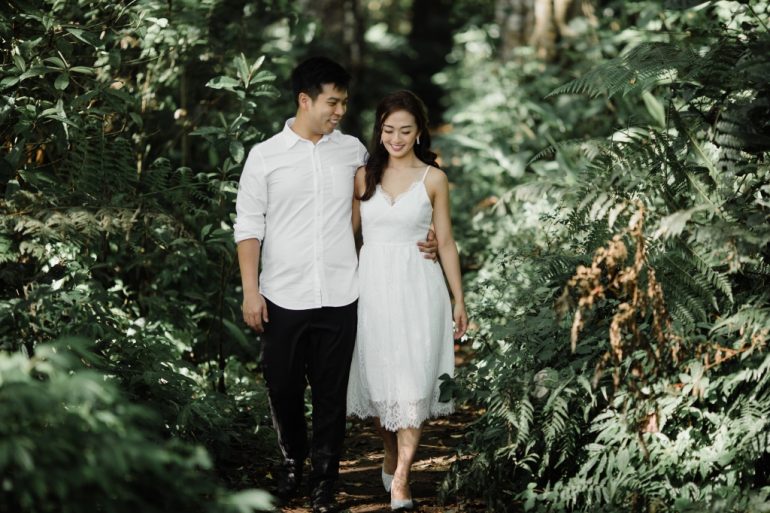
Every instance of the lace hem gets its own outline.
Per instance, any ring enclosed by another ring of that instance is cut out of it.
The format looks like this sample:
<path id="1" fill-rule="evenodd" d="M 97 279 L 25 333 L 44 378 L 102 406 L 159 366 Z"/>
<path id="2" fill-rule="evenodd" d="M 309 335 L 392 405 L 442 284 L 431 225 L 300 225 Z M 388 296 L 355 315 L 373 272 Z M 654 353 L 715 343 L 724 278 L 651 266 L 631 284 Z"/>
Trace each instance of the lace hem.
<path id="1" fill-rule="evenodd" d="M 454 412 L 454 402 L 451 400 L 447 402 L 439 402 L 437 397 L 431 399 L 427 399 L 410 402 L 360 400 L 349 406 L 348 414 L 362 419 L 373 417 L 379 417 L 381 425 L 389 431 L 396 431 L 400 429 L 420 427 L 425 420 L 442 416 L 448 415 Z"/>

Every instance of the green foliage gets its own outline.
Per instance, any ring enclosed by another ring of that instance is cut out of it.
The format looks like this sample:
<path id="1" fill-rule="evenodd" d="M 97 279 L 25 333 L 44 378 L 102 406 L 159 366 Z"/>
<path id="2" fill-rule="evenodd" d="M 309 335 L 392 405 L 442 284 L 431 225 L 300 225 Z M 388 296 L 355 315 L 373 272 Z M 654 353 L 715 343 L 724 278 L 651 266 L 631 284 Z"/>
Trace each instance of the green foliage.
<path id="1" fill-rule="evenodd" d="M 0 142 L 5 150 L 0 159 L 0 213 L 0 350 L 19 366 L 60 349 L 60 337 L 74 334 L 92 341 L 90 372 L 73 366 L 69 390 L 101 383 L 113 423 L 102 428 L 105 454 L 68 466 L 72 481 L 63 484 L 57 501 L 44 508 L 48 487 L 9 499 L 27 502 L 29 512 L 84 508 L 89 486 L 104 486 L 104 512 L 135 504 L 122 495 L 153 496 L 158 510 L 202 510 L 217 502 L 243 512 L 264 500 L 250 492 L 226 496 L 223 484 L 243 489 L 255 485 L 251 462 L 257 452 L 270 457 L 275 451 L 269 430 L 254 430 L 268 421 L 264 390 L 254 378 L 259 343 L 236 321 L 241 315 L 231 222 L 238 176 L 247 148 L 276 128 L 272 109 L 282 109 L 275 83 L 292 64 L 264 56 L 264 50 L 293 41 L 292 25 L 298 21 L 292 6 L 279 2 L 237 7 L 225 1 L 177 2 L 40 1 L 10 3 L 12 17 L 0 23 Z M 146 481 L 124 481 L 119 472 L 95 475 L 118 434 L 147 454 L 121 455 L 122 446 L 115 449 L 117 458 L 129 459 L 131 472 L 146 472 Z M 3 414 L 25 417 L 27 423 L 45 424 L 45 405 L 63 404 L 52 378 L 38 384 L 40 407 L 26 410 L 23 401 L 3 403 Z M 71 433 L 35 439 L 35 453 L 77 451 L 83 431 L 74 424 Z M 164 457 L 187 469 L 176 487 L 154 475 Z M 59 471 L 54 463 L 27 468 L 29 481 L 55 482 Z M 78 422 L 102 424 L 86 409 Z M 62 411 L 61 422 L 75 422 Z M 134 508 L 153 510 L 148 503 Z"/>
<path id="2" fill-rule="evenodd" d="M 482 409 L 442 491 L 485 500 L 489 511 L 767 511 L 769 378 L 770 189 L 767 0 L 743 1 L 602 2 L 598 27 L 577 18 L 559 44 L 558 60 L 543 63 L 529 47 L 521 47 L 509 63 L 494 59 L 499 27 L 481 25 L 456 35 L 455 49 L 434 81 L 450 94 L 447 131 L 438 141 L 454 184 L 455 217 L 474 321 L 473 360 L 450 388 Z M 330 50 L 335 46 L 295 2 L 38 0 L 10 3 L 0 21 L 0 193 L 0 412 L 1 508 L 16 511 L 80 511 L 86 503 L 104 511 L 246 511 L 268 506 L 261 491 L 224 492 L 254 486 L 254 461 L 272 458 L 264 391 L 253 378 L 259 343 L 240 324 L 239 294 L 231 226 L 239 170 L 249 146 L 278 130 L 294 103 L 279 93 L 292 65 L 308 48 Z M 370 13 L 358 90 L 370 92 L 411 80 L 400 60 L 412 60 L 409 29 L 398 18 L 412 3 L 386 1 L 387 12 Z M 450 18 L 491 17 L 494 4 L 488 0 L 453 3 Z M 634 238 L 626 227 L 644 211 L 643 237 Z M 597 280 L 593 289 L 574 286 L 588 274 Z M 93 342 L 82 346 L 66 336 L 78 335 Z"/>
<path id="3" fill-rule="evenodd" d="M 2 492 L 0 506 L 5 511 L 48 512 L 81 512 L 87 503 L 90 510 L 118 512 L 140 511 L 155 512 L 180 511 L 247 511 L 272 509 L 269 497 L 264 493 L 240 497 L 223 495 L 207 472 L 212 468 L 212 462 L 204 449 L 187 444 L 178 439 L 164 440 L 158 438 L 155 426 L 161 419 L 149 409 L 127 402 L 112 381 L 92 368 L 99 360 L 81 339 L 61 339 L 54 344 L 38 345 L 35 357 L 29 358 L 20 353 L 0 352 L 0 469 Z"/>
<path id="4" fill-rule="evenodd" d="M 479 329 L 473 340 L 475 360 L 457 379 L 465 397 L 483 407 L 443 493 L 481 496 L 490 511 L 767 511 L 767 413 L 770 408 L 767 297 L 770 281 L 769 128 L 768 62 L 767 2 L 711 2 L 668 9 L 655 1 L 605 7 L 622 10 L 624 18 L 607 17 L 605 24 L 563 42 L 558 63 L 533 60 L 528 48 L 520 48 L 516 61 L 494 65 L 490 32 L 474 28 L 456 39 L 457 69 L 437 78 L 456 85 L 452 132 L 445 137 L 444 154 L 465 173 L 455 178 L 459 208 L 475 214 L 458 226 L 466 267 L 473 269 L 469 299 Z M 597 256 L 611 238 L 635 248 L 627 229 L 644 208 L 644 248 L 616 253 L 618 274 Z M 597 273 L 596 287 L 582 294 L 564 285 L 591 268 Z M 575 351 L 570 353 L 570 328 L 580 303 L 582 317 Z M 632 284 L 650 298 L 649 309 L 633 309 Z M 641 350 L 637 341 L 666 339 L 662 352 Z M 650 271 L 633 273 L 635 257 L 648 262 Z M 561 317 L 554 306 L 561 293 L 569 306 Z M 654 300 L 650 287 L 657 281 L 662 289 L 662 301 Z M 617 275 L 626 277 L 616 289 L 609 287 Z"/>

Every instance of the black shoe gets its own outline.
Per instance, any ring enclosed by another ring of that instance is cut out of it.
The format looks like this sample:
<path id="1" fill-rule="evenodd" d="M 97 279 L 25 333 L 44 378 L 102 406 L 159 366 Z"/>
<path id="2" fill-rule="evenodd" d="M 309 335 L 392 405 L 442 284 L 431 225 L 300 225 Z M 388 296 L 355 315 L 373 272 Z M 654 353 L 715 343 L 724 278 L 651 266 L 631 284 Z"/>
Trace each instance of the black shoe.
<path id="1" fill-rule="evenodd" d="M 302 462 L 297 463 L 295 460 L 284 460 L 284 472 L 277 485 L 275 491 L 275 495 L 280 499 L 284 501 L 288 500 L 297 496 L 302 482 Z"/>
<path id="2" fill-rule="evenodd" d="M 311 499 L 313 513 L 330 513 L 339 511 L 340 505 L 335 501 L 334 484 L 332 481 L 323 481 L 314 487 Z"/>

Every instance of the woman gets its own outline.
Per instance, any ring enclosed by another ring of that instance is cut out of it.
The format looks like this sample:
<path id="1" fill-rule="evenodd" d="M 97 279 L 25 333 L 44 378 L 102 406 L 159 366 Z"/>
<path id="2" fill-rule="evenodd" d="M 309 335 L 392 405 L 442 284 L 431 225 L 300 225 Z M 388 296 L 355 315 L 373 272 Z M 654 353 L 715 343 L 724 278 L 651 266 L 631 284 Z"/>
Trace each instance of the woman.
<path id="1" fill-rule="evenodd" d="M 384 445 L 383 484 L 391 494 L 391 509 L 413 508 L 409 486 L 409 477 L 424 419 L 453 412 L 453 403 L 439 401 L 439 376 L 454 373 L 453 341 L 465 333 L 467 324 L 458 255 L 451 229 L 448 180 L 436 163 L 436 154 L 431 151 L 424 104 L 410 91 L 399 91 L 384 98 L 378 106 L 368 162 L 356 172 L 353 217 L 354 230 L 362 228 L 363 242 L 359 258 L 359 278 L 358 331 L 348 389 L 348 413 L 362 418 L 374 416 Z M 422 256 L 415 243 L 423 239 L 433 223 L 441 265 Z M 454 299 L 452 309 L 442 271 L 442 266 Z"/>

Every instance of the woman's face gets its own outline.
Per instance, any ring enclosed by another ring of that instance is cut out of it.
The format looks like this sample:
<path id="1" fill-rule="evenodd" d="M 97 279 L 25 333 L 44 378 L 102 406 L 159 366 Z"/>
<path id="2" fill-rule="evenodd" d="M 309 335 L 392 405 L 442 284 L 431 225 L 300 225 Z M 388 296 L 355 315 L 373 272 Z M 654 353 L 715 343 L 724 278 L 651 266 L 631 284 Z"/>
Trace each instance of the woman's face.
<path id="1" fill-rule="evenodd" d="M 399 158 L 409 154 L 413 149 L 416 139 L 419 135 L 415 118 L 411 113 L 403 110 L 399 110 L 388 115 L 383 122 L 381 136 L 381 140 L 386 149 L 391 157 Z"/>

